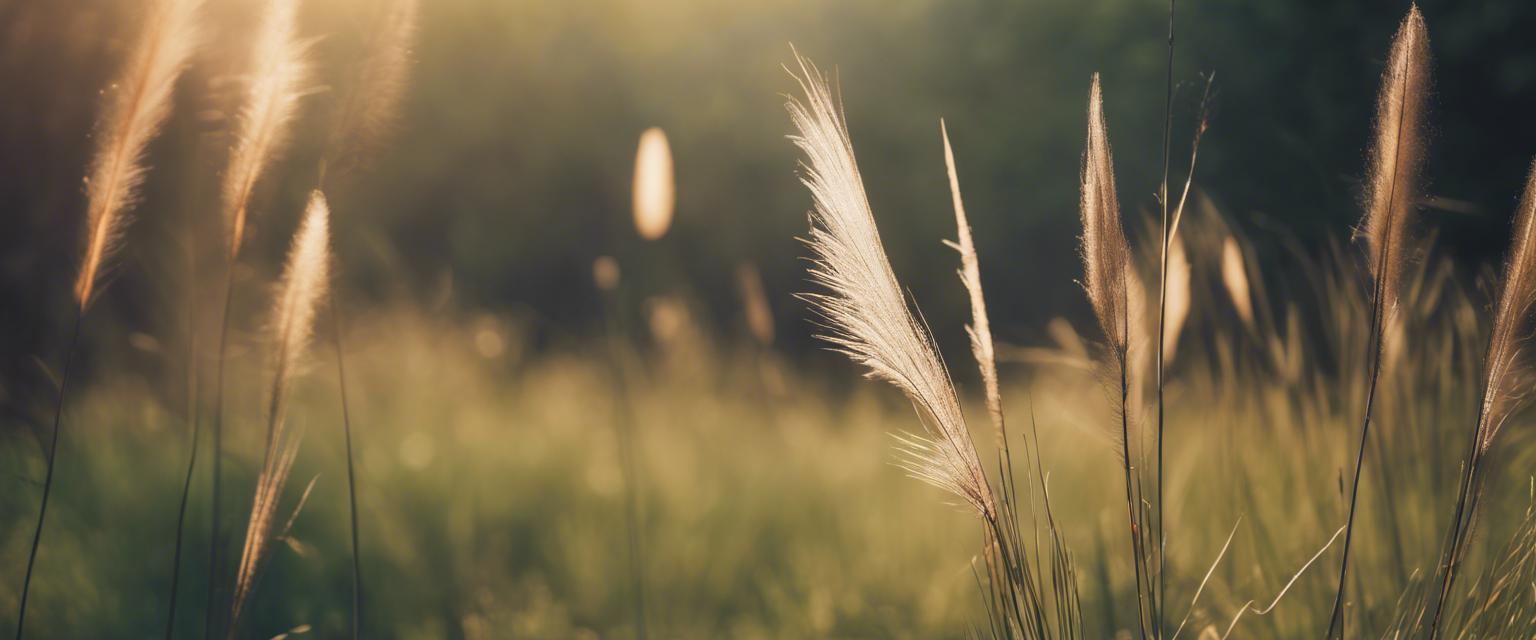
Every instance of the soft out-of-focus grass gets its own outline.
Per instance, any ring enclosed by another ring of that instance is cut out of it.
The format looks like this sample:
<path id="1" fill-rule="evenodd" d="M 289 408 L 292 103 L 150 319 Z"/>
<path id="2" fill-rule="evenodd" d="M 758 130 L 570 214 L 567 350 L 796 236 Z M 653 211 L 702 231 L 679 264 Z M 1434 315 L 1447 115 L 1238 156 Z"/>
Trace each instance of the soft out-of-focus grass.
<path id="1" fill-rule="evenodd" d="M 529 355 L 513 325 L 483 318 L 465 321 L 400 310 L 355 314 L 350 354 L 370 635 L 401 638 L 626 637 L 632 629 L 615 419 L 628 401 L 637 437 L 649 624 L 654 637 L 959 637 L 982 618 L 969 562 L 980 540 L 971 517 L 891 465 L 890 430 L 916 427 L 909 408 L 882 386 L 852 382 L 852 367 L 806 372 L 775 356 L 712 345 L 681 315 L 625 353 L 628 398 L 616 397 L 608 353 L 599 343 Z M 1230 530 L 1237 525 L 1233 546 L 1214 573 L 1185 632 L 1222 631 L 1247 600 L 1264 606 L 1344 521 L 1342 485 L 1360 410 L 1364 303 L 1341 270 L 1317 269 L 1314 290 L 1290 293 L 1250 331 L 1237 322 L 1198 240 L 1193 238 L 1195 319 L 1171 368 L 1168 398 L 1170 625 L 1178 621 Z M 178 408 L 133 372 L 98 369 L 96 379 L 69 403 L 56 498 L 39 559 L 30 637 L 151 637 L 160 632 L 185 435 Z M 1401 362 L 1382 396 L 1380 427 L 1368 448 L 1349 614 L 1352 634 L 1380 636 L 1417 597 L 1447 524 L 1464 432 L 1470 426 L 1481 340 L 1479 298 L 1427 268 L 1410 311 Z M 1107 637 L 1133 623 L 1130 555 L 1124 544 L 1122 487 L 1108 426 L 1116 423 L 1094 375 L 1069 365 L 1005 366 L 1005 404 L 1015 431 L 1037 416 L 1055 510 L 1077 560 L 1088 637 Z M 268 637 L 306 623 L 321 638 L 346 630 L 349 581 L 345 484 L 339 416 L 328 344 L 320 344 L 311 370 L 298 379 L 290 417 L 308 431 L 286 505 L 318 474 L 315 492 L 260 585 L 247 620 L 250 637 Z M 1503 550 L 1528 501 L 1529 436 L 1512 424 L 1496 458 L 1470 576 L 1482 573 L 1486 550 Z M 0 498 L 0 566 L 21 567 L 43 463 L 25 429 L 6 429 L 0 455 L 8 471 Z M 229 407 L 231 514 L 246 508 L 261 435 L 255 350 L 243 350 L 232 363 Z M 1307 572 L 1270 616 L 1245 615 L 1233 637 L 1316 637 L 1327 623 L 1336 547 Z M 204 466 L 194 491 L 180 628 L 188 638 L 201 632 L 207 492 Z M 0 582 L 0 611 L 14 612 L 17 579 Z M 963 391 L 976 389 L 969 361 L 950 361 Z M 1064 346 L 1052 361 L 1072 362 L 1075 352 Z"/>
<path id="2" fill-rule="evenodd" d="M 385 637 L 604 637 L 626 633 L 629 615 L 620 480 L 612 419 L 617 410 L 602 351 L 517 361 L 514 347 L 491 359 L 483 324 L 428 321 L 414 314 L 387 314 L 361 322 L 352 343 L 362 529 L 371 626 Z M 907 409 L 866 387 L 847 398 L 818 398 L 810 385 L 794 384 L 794 399 L 768 400 L 747 365 L 719 370 L 691 358 L 645 356 L 644 380 L 630 380 L 642 470 L 643 531 L 652 626 L 661 637 L 931 636 L 958 633 L 972 606 L 969 522 L 891 466 L 882 424 L 901 424 Z M 185 427 L 135 376 L 123 375 L 81 393 L 68 408 L 58 494 L 44 539 L 30 628 L 35 637 L 148 637 L 161 623 Z M 333 369 L 321 358 L 298 382 L 290 419 L 308 429 L 287 504 L 316 473 L 319 483 L 295 526 L 296 543 L 276 556 L 254 599 L 248 625 L 261 638 L 307 622 L 324 638 L 345 630 L 349 586 L 344 475 Z M 233 368 L 230 411 L 233 513 L 246 509 L 262 431 L 250 357 Z M 5 459 L 18 465 L 4 493 L 4 566 L 21 561 L 36 492 L 25 481 L 42 473 L 33 441 L 14 428 L 5 442 Z M 190 519 L 193 541 L 206 526 L 206 474 L 201 468 Z M 182 610 L 181 629 L 200 633 L 201 588 L 193 588 Z M 201 587 L 206 555 L 195 548 L 185 556 L 185 580 Z M 0 586 L 0 607 L 14 608 L 16 586 Z"/>

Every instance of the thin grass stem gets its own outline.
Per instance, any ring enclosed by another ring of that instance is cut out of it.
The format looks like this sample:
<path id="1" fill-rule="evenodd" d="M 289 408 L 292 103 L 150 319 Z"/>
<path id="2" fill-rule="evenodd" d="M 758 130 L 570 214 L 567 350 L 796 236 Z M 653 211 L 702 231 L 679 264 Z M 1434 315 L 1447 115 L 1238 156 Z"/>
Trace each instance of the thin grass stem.
<path id="1" fill-rule="evenodd" d="M 213 417 L 211 425 L 212 447 L 211 476 L 210 541 L 207 586 L 208 601 L 205 613 L 204 636 L 209 638 L 216 637 L 219 585 L 221 578 L 220 569 L 221 527 L 221 493 L 223 425 L 223 395 L 236 254 L 230 253 L 223 289 L 223 302 L 219 327 L 219 335 L 214 384 Z"/>
<path id="2" fill-rule="evenodd" d="M 332 288 L 327 288 L 327 302 L 332 321 L 331 325 L 333 344 L 335 351 L 339 390 L 343 421 L 347 469 L 349 503 L 353 593 L 352 598 L 352 638 L 356 640 L 361 637 L 364 606 L 364 594 L 360 566 L 360 548 L 354 454 L 344 358 L 342 321 Z"/>
<path id="3" fill-rule="evenodd" d="M 196 271 L 195 247 L 188 242 L 188 263 L 187 328 L 188 333 L 185 357 L 186 361 L 186 412 L 190 435 L 189 455 L 178 510 L 171 573 L 171 580 L 166 622 L 165 639 L 171 640 L 174 630 L 180 583 L 180 564 L 184 543 L 185 521 L 200 443 L 201 428 L 200 415 L 200 396 L 197 385 L 198 379 L 196 328 L 197 313 L 195 289 Z"/>
<path id="4" fill-rule="evenodd" d="M 19 640 L 23 638 L 25 618 L 30 591 L 30 586 L 43 530 L 53 482 L 62 423 L 61 419 L 73 360 L 86 307 L 82 304 L 76 306 L 76 315 L 66 351 L 64 366 L 62 370 L 47 459 L 46 473 L 37 522 L 31 544 L 20 597 L 15 638 Z"/>
<path id="5" fill-rule="evenodd" d="M 624 486 L 624 510 L 627 556 L 632 584 L 632 595 L 636 627 L 635 635 L 638 640 L 644 640 L 647 636 L 644 565 L 640 534 L 639 497 L 637 471 L 637 458 L 634 451 L 633 432 L 634 415 L 630 402 L 623 337 L 625 333 L 618 315 L 617 291 L 607 291 L 604 296 L 610 358 L 615 392 L 615 406 L 618 412 L 615 422 L 615 433 L 618 445 L 621 479 Z"/>
<path id="6" fill-rule="evenodd" d="M 1162 141 L 1162 176 L 1159 192 L 1161 215 L 1161 240 L 1156 353 L 1157 453 L 1157 529 L 1158 543 L 1157 558 L 1158 566 L 1156 595 L 1153 599 L 1156 620 L 1155 635 L 1161 639 L 1163 632 L 1163 616 L 1162 605 L 1165 595 L 1165 578 L 1166 528 L 1164 498 L 1164 451 L 1165 419 L 1164 410 L 1165 354 L 1168 257 L 1171 239 L 1169 219 L 1169 176 L 1173 91 L 1173 72 L 1175 45 L 1175 0 L 1169 0 L 1166 78 L 1165 83 L 1165 117 Z"/>

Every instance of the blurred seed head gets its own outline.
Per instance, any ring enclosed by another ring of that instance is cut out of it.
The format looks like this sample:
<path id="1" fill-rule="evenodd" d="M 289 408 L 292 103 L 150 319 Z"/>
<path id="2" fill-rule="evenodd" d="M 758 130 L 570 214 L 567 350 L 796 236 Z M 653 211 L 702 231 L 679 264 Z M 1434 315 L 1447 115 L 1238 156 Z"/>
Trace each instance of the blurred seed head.
<path id="1" fill-rule="evenodd" d="M 1254 321 L 1250 289 L 1246 271 L 1245 260 L 1240 246 L 1234 237 L 1228 235 L 1223 242 L 1221 261 L 1221 272 L 1223 283 L 1239 316 L 1251 330 L 1254 326 Z"/>
<path id="2" fill-rule="evenodd" d="M 620 281 L 621 274 L 619 265 L 615 257 L 604 255 L 595 259 L 592 267 L 594 283 L 599 290 L 606 292 L 616 289 Z"/>
<path id="3" fill-rule="evenodd" d="M 1166 307 L 1165 328 L 1163 338 L 1164 358 L 1170 361 L 1174 358 L 1182 330 L 1190 310 L 1190 288 L 1191 270 L 1182 236 L 1174 235 L 1169 247 L 1167 270 Z"/>
<path id="4" fill-rule="evenodd" d="M 637 151 L 633 184 L 633 212 L 636 229 L 640 236 L 647 240 L 656 240 L 665 235 L 671 225 L 675 202 L 675 189 L 672 157 L 667 137 L 662 129 L 653 126 L 641 135 Z"/>
<path id="5" fill-rule="evenodd" d="M 773 343 L 775 329 L 771 311 L 764 289 L 761 275 L 755 266 L 749 263 L 740 263 L 736 271 L 738 286 L 742 300 L 743 310 L 748 328 L 755 340 L 764 347 Z"/>
<path id="6" fill-rule="evenodd" d="M 663 296 L 648 300 L 647 316 L 649 328 L 653 337 L 658 343 L 667 344 L 672 343 L 681 338 L 689 321 L 687 309 L 681 302 L 673 298 Z"/>

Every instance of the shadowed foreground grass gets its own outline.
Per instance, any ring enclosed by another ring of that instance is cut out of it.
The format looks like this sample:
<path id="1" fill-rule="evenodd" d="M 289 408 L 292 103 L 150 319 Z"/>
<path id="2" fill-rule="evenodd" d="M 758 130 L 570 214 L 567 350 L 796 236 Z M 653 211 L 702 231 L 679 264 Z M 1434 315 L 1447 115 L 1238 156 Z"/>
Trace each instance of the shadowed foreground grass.
<path id="1" fill-rule="evenodd" d="M 719 347 L 685 327 L 624 358 L 640 467 L 641 525 L 650 631 L 657 637 L 961 637 L 984 616 L 970 561 L 980 542 L 968 515 L 892 465 L 890 431 L 917 426 L 899 397 L 842 369 L 806 373 L 768 353 Z M 626 637 L 633 631 L 615 420 L 622 412 L 605 352 L 595 349 L 526 357 L 516 330 L 486 318 L 460 322 L 396 311 L 359 317 L 348 362 L 358 443 L 362 538 L 370 629 L 399 638 Z M 1340 480 L 1358 410 L 1357 357 L 1322 361 L 1293 341 L 1238 328 L 1186 346 L 1169 388 L 1170 624 L 1177 623 L 1235 525 L 1232 547 L 1213 572 L 1183 636 L 1220 635 L 1247 601 L 1263 607 L 1344 522 Z M 68 407 L 57 491 L 37 568 L 30 637 L 153 637 L 161 635 L 176 504 L 187 439 L 179 407 L 138 375 L 101 369 Z M 1384 399 L 1381 435 L 1368 450 L 1349 616 L 1355 634 L 1386 634 L 1432 570 L 1453 495 L 1459 441 L 1473 414 L 1471 384 L 1478 329 L 1463 326 L 1417 337 L 1405 356 L 1437 359 L 1404 367 Z M 1005 399 L 1020 430 L 1036 415 L 1055 511 L 1077 560 L 1087 636 L 1106 637 L 1135 624 L 1130 559 L 1108 402 L 1068 333 L 1058 345 L 1030 353 L 1031 367 L 1005 366 Z M 281 514 L 288 512 L 311 477 L 316 487 L 257 590 L 242 634 L 263 639 L 306 624 L 316 637 L 336 637 L 347 630 L 350 581 L 344 466 L 335 379 L 322 345 L 316 365 L 296 381 L 290 420 L 307 434 Z M 19 578 L 44 463 L 28 430 L 7 425 L 0 455 L 7 470 L 2 507 L 0 611 L 14 616 Z M 259 457 L 261 428 L 255 357 L 240 354 L 232 363 L 228 430 L 231 530 L 241 530 Z M 1313 637 L 1327 624 L 1337 547 L 1324 554 L 1268 616 L 1244 615 L 1233 637 Z M 1496 462 L 1469 577 L 1482 575 L 1485 553 L 1502 550 L 1528 502 L 1529 437 L 1512 424 L 1510 455 Z M 205 602 L 207 475 L 202 467 L 193 497 L 178 635 L 199 634 Z M 1335 332 L 1312 342 L 1351 344 L 1349 297 L 1334 296 Z M 1448 286 L 1424 314 L 1453 317 L 1473 303 Z M 1465 590 L 1488 590 L 1486 580 L 1466 580 Z M 962 391 L 976 385 L 957 372 Z"/>

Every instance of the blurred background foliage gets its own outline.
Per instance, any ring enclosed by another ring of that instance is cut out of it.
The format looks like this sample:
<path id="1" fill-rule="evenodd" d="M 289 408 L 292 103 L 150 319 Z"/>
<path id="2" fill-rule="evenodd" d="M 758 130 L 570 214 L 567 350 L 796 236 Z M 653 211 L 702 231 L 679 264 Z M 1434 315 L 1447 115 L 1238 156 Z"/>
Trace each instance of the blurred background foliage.
<path id="1" fill-rule="evenodd" d="M 953 276 L 954 257 L 939 241 L 953 235 L 939 145 L 938 119 L 949 121 L 999 339 L 1028 343 L 1052 316 L 1087 317 L 1075 279 L 1077 174 L 1089 74 L 1102 71 L 1126 211 L 1151 213 L 1160 165 L 1166 4 L 1147 0 L 756 0 L 749 2 L 586 0 L 580 2 L 437 0 L 423 3 L 415 66 L 394 143 L 336 200 L 338 249 L 345 296 L 514 312 L 528 324 L 539 347 L 582 338 L 601 325 L 590 266 L 598 255 L 615 255 L 633 294 L 683 293 L 721 330 L 740 331 L 734 267 L 747 262 L 761 269 L 785 346 L 800 350 L 811 344 L 795 292 L 806 290 L 796 235 L 804 233 L 808 197 L 797 181 L 782 95 L 797 89 L 783 69 L 794 47 L 838 75 L 854 140 L 889 255 L 944 342 L 956 341 L 966 308 Z M 1407 3 L 1198 1 L 1180 3 L 1173 145 L 1174 180 L 1182 179 L 1204 71 L 1216 73 L 1212 122 L 1195 181 L 1240 228 L 1256 235 L 1262 266 L 1282 266 L 1282 250 L 1262 239 L 1290 233 L 1309 246 L 1346 235 L 1358 216 L 1359 181 L 1382 57 Z M 6 0 L 0 12 L 0 149 L 0 284 L 2 380 L 15 388 L 34 375 L 31 356 L 51 360 L 62 331 L 83 217 L 82 184 L 98 99 L 136 25 L 135 2 Z M 1536 143 L 1536 49 L 1526 46 L 1536 4 L 1425 2 L 1435 60 L 1434 132 L 1429 169 L 1430 219 L 1445 246 L 1474 263 L 1497 255 L 1519 185 Z M 153 171 L 123 262 L 97 312 L 129 331 L 165 333 L 184 276 L 185 225 L 198 224 L 197 243 L 213 247 L 219 230 L 211 198 L 225 143 L 220 138 L 253 1 L 210 2 L 210 48 L 182 85 L 181 109 L 152 152 Z M 296 143 L 264 187 L 253 221 L 253 269 L 269 274 L 312 184 L 325 106 L 365 28 L 359 1 L 315 0 L 306 4 L 303 30 L 314 37 L 322 81 Z M 637 134 L 653 124 L 668 131 L 676 163 L 678 206 L 673 232 L 655 244 L 638 240 L 629 221 L 630 178 Z"/>

